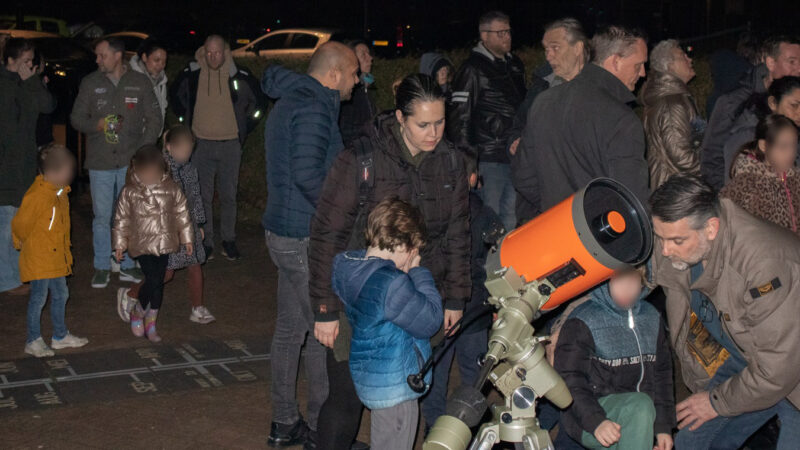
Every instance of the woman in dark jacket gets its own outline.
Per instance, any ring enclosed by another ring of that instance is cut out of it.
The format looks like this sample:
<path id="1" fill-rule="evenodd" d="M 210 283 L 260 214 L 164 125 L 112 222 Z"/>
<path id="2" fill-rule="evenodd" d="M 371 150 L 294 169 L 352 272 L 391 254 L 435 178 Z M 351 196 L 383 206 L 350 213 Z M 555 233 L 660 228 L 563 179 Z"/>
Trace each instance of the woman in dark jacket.
<path id="1" fill-rule="evenodd" d="M 329 397 L 321 410 L 317 442 L 320 449 L 336 449 L 349 448 L 357 433 L 362 408 L 354 389 L 347 361 L 350 333 L 346 318 L 340 313 L 343 307 L 331 288 L 331 264 L 335 255 L 350 248 L 362 248 L 365 219 L 371 209 L 387 196 L 394 195 L 417 206 L 423 215 L 428 235 L 420 264 L 430 270 L 445 302 L 444 329 L 450 328 L 460 319 L 465 303 L 470 296 L 470 246 L 468 185 L 463 160 L 450 143 L 444 140 L 445 102 L 443 93 L 432 77 L 420 74 L 406 77 L 397 89 L 396 110 L 380 114 L 366 131 L 338 156 L 327 176 L 312 223 L 309 260 L 311 297 L 316 319 L 315 335 L 320 342 L 334 350 L 328 355 Z"/>
<path id="2" fill-rule="evenodd" d="M 359 136 L 363 128 L 370 123 L 378 112 L 374 99 L 375 80 L 371 72 L 373 57 L 370 49 L 366 42 L 359 40 L 348 43 L 347 45 L 355 52 L 359 63 L 359 83 L 354 87 L 351 99 L 341 104 L 339 116 L 339 126 L 344 146 L 350 145 L 351 141 Z"/>

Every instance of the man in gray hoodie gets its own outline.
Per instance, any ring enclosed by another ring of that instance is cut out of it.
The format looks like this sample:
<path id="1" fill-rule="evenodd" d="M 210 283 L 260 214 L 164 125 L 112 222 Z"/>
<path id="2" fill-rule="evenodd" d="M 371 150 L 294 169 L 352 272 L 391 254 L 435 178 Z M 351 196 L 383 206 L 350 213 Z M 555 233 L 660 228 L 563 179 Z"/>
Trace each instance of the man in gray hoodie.
<path id="1" fill-rule="evenodd" d="M 73 127 L 86 135 L 87 147 L 85 167 L 89 170 L 94 219 L 92 224 L 95 272 L 91 283 L 93 288 L 105 288 L 109 283 L 112 264 L 111 233 L 111 221 L 117 197 L 125 183 L 128 165 L 132 156 L 138 148 L 146 144 L 153 144 L 157 141 L 162 125 L 161 111 L 150 81 L 146 76 L 133 70 L 123 61 L 124 43 L 116 38 L 105 38 L 96 44 L 95 51 L 98 70 L 86 76 L 82 81 L 70 117 Z M 136 268 L 132 259 L 126 256 L 120 263 L 120 281 L 138 282 L 143 279 L 141 271 Z"/>

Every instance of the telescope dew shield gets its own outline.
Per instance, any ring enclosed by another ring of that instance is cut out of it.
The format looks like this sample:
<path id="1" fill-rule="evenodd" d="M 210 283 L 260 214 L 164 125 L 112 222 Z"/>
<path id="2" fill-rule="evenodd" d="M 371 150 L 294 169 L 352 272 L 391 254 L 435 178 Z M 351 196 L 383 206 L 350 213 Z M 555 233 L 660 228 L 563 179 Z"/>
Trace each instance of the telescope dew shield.
<path id="1" fill-rule="evenodd" d="M 542 309 L 548 310 L 588 290 L 607 279 L 616 271 L 645 262 L 651 252 L 653 240 L 650 218 L 640 201 L 625 186 L 610 178 L 599 178 L 592 181 L 584 188 L 529 222 L 508 234 L 500 245 L 500 264 L 505 267 L 511 267 L 528 282 L 545 278 L 556 287 Z"/>

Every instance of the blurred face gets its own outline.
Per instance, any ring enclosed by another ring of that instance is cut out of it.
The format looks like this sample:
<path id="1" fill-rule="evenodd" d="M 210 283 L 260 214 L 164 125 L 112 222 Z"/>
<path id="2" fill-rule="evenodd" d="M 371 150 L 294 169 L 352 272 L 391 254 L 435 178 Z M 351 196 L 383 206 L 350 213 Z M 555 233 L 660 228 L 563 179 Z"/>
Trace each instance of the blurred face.
<path id="1" fill-rule="evenodd" d="M 672 51 L 672 61 L 669 66 L 671 73 L 679 78 L 685 83 L 687 83 L 695 77 L 695 71 L 693 68 L 693 63 L 691 58 L 686 53 L 686 52 L 679 48 L 674 48 Z"/>
<path id="2" fill-rule="evenodd" d="M 583 42 L 577 42 L 573 44 L 569 43 L 567 32 L 564 28 L 557 28 L 547 31 L 544 35 L 542 42 L 546 59 L 552 68 L 555 75 L 560 77 L 568 81 L 572 79 L 582 70 L 584 64 L 583 49 Z"/>
<path id="3" fill-rule="evenodd" d="M 143 54 L 142 57 L 142 61 L 145 65 L 145 67 L 150 76 L 154 78 L 160 75 L 166 66 L 167 58 L 167 54 L 165 50 L 161 49 L 157 49 L 149 55 Z"/>
<path id="4" fill-rule="evenodd" d="M 645 76 L 645 64 L 648 58 L 648 51 L 644 40 L 638 39 L 629 52 L 628 56 L 613 55 L 606 59 L 603 64 L 604 68 L 613 74 L 631 91 L 635 90 L 636 85 L 640 78 Z"/>
<path id="5" fill-rule="evenodd" d="M 348 60 L 343 68 L 333 70 L 332 73 L 335 89 L 339 91 L 341 101 L 345 101 L 351 99 L 354 86 L 360 81 L 358 76 L 359 66 L 357 59 L 353 56 L 352 60 Z"/>
<path id="6" fill-rule="evenodd" d="M 642 282 L 639 272 L 633 271 L 627 271 L 616 275 L 609 280 L 609 290 L 614 303 L 619 307 L 625 309 L 629 309 L 633 306 L 640 296 L 642 291 Z"/>
<path id="7" fill-rule="evenodd" d="M 671 223 L 663 222 L 657 217 L 653 217 L 654 231 L 658 242 L 656 250 L 660 250 L 664 256 L 669 259 L 675 269 L 683 271 L 687 270 L 692 266 L 702 261 L 708 256 L 713 241 L 716 237 L 719 227 L 719 218 L 709 219 L 700 230 L 692 229 L 689 218 L 684 218 L 676 222 Z"/>
<path id="8" fill-rule="evenodd" d="M 74 178 L 75 168 L 74 164 L 64 164 L 61 168 L 48 171 L 44 175 L 44 179 L 55 186 L 64 187 L 71 185 Z"/>
<path id="9" fill-rule="evenodd" d="M 436 79 L 438 86 L 443 86 L 447 84 L 450 80 L 450 68 L 447 66 L 442 66 L 436 73 Z"/>
<path id="10" fill-rule="evenodd" d="M 785 172 L 794 166 L 797 155 L 798 133 L 796 129 L 783 128 L 776 137 L 775 142 L 768 148 L 765 140 L 759 140 L 758 145 L 760 150 L 765 152 L 765 158 L 769 164 L 773 167 L 776 172 L 781 173 Z"/>
<path id="11" fill-rule="evenodd" d="M 373 58 L 371 54 L 370 50 L 367 45 L 363 44 L 358 44 L 355 49 L 355 53 L 358 60 L 361 73 L 371 73 Z"/>
<path id="12" fill-rule="evenodd" d="M 783 115 L 793 121 L 796 125 L 800 127 L 800 89 L 794 89 L 792 92 L 782 97 L 780 102 L 776 102 L 774 97 L 770 97 L 768 100 L 768 104 L 771 110 L 775 113 Z"/>
<path id="13" fill-rule="evenodd" d="M 32 70 L 33 66 L 34 50 L 29 50 L 21 53 L 20 58 L 9 58 L 6 67 L 10 72 L 18 72 L 21 67 L 25 67 Z"/>
<path id="14" fill-rule="evenodd" d="M 118 70 L 122 63 L 122 52 L 117 52 L 112 49 L 111 48 L 106 41 L 101 41 L 95 48 L 96 62 L 100 71 L 106 74 L 112 73 Z"/>
<path id="15" fill-rule="evenodd" d="M 768 69 L 772 79 L 779 79 L 788 76 L 800 76 L 800 44 L 795 44 L 781 43 L 777 58 L 768 55 L 765 60 Z"/>
<path id="16" fill-rule="evenodd" d="M 155 166 L 148 166 L 136 169 L 136 174 L 139 179 L 141 183 L 147 186 L 155 185 L 161 182 L 163 177 L 164 173 L 161 167 Z"/>
<path id="17" fill-rule="evenodd" d="M 225 52 L 225 46 L 224 41 L 217 39 L 211 39 L 206 42 L 205 47 L 205 58 L 207 66 L 212 69 L 215 70 L 219 69 L 224 63 L 225 59 L 224 50 Z"/>
<path id="18" fill-rule="evenodd" d="M 481 29 L 481 40 L 486 48 L 488 50 L 497 57 L 502 57 L 511 51 L 511 45 L 512 41 L 510 23 L 505 21 L 495 20 Z"/>
<path id="19" fill-rule="evenodd" d="M 176 161 L 180 163 L 185 163 L 189 161 L 192 155 L 194 146 L 193 142 L 187 139 L 181 139 L 176 142 L 171 143 L 166 146 L 167 150 L 172 157 Z"/>
<path id="20" fill-rule="evenodd" d="M 445 125 L 445 108 L 444 101 L 439 100 L 437 101 L 419 101 L 414 103 L 413 110 L 413 114 L 409 116 L 404 116 L 400 110 L 396 111 L 396 116 L 401 125 L 402 135 L 410 151 L 415 155 L 421 152 L 428 152 L 433 151 L 442 139 Z"/>

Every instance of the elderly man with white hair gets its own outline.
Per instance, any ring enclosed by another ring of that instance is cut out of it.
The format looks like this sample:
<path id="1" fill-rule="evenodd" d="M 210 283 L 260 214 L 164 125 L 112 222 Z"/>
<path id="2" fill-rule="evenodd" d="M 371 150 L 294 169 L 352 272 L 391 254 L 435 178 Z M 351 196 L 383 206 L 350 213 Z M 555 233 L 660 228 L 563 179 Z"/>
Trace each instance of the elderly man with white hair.
<path id="1" fill-rule="evenodd" d="M 687 84 L 695 75 L 691 59 L 674 39 L 660 41 L 652 50 L 650 62 L 651 73 L 641 91 L 641 102 L 644 106 L 644 126 L 647 142 L 647 155 L 651 188 L 655 189 L 662 184 L 671 176 L 678 173 L 699 174 L 700 168 L 700 155 L 699 150 L 705 128 L 705 122 L 698 113 L 696 104 L 689 91 Z"/>

